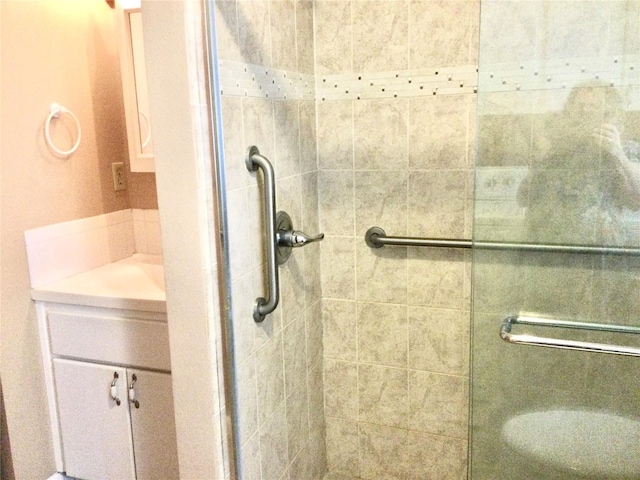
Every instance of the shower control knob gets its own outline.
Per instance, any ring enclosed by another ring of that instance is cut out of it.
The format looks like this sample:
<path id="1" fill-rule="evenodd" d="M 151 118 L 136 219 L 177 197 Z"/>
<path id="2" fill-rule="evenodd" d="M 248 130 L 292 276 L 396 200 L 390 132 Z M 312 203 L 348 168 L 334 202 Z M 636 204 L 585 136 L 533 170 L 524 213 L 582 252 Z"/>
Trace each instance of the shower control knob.
<path id="1" fill-rule="evenodd" d="M 308 235 L 301 231 L 294 230 L 291 219 L 287 213 L 283 211 L 279 211 L 276 215 L 275 235 L 276 245 L 276 260 L 278 265 L 282 265 L 287 261 L 291 254 L 292 249 L 306 245 L 310 243 L 321 241 L 324 237 L 323 233 L 313 236 Z"/>
<path id="2" fill-rule="evenodd" d="M 300 247 L 305 245 L 309 243 L 320 241 L 324 238 L 323 232 L 315 236 L 310 236 L 303 232 L 299 231 L 291 230 L 286 231 L 280 231 L 277 233 L 278 241 L 278 245 L 286 246 L 291 247 Z"/>

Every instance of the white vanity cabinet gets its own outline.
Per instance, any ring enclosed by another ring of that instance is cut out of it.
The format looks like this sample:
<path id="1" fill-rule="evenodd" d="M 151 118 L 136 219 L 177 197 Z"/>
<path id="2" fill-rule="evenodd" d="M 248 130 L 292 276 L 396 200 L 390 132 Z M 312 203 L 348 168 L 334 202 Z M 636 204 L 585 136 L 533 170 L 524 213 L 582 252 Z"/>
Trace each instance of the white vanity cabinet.
<path id="1" fill-rule="evenodd" d="M 88 480 L 111 479 L 179 479 L 166 314 L 159 312 L 150 312 L 36 302 L 47 384 L 57 469 L 69 476 Z"/>

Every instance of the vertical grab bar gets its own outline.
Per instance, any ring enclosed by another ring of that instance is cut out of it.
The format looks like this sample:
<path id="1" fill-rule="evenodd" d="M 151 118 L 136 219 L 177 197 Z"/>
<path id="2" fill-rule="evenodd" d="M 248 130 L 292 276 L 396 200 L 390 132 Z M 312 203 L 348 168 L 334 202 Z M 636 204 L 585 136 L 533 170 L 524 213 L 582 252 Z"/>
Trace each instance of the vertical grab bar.
<path id="1" fill-rule="evenodd" d="M 253 311 L 253 317 L 256 323 L 262 322 L 268 314 L 272 313 L 277 307 L 279 300 L 279 292 L 278 269 L 276 261 L 277 250 L 276 239 L 275 183 L 275 177 L 273 168 L 269 160 L 261 154 L 256 146 L 250 146 L 248 149 L 245 163 L 249 171 L 254 172 L 259 168 L 263 171 L 264 183 L 265 217 L 265 245 L 267 257 L 268 277 L 268 291 L 266 297 L 258 297 Z"/>

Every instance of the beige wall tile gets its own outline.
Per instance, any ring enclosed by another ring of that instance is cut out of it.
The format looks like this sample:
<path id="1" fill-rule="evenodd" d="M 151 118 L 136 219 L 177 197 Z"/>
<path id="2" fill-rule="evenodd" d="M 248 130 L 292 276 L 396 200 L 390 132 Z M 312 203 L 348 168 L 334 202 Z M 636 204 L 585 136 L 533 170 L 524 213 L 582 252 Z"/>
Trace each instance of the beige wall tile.
<path id="1" fill-rule="evenodd" d="M 260 436 L 257 432 L 241 449 L 239 453 L 239 461 L 241 478 L 257 479 L 261 479 L 261 463 L 260 440 Z"/>
<path id="2" fill-rule="evenodd" d="M 230 269 L 232 278 L 237 278 L 251 271 L 251 258 L 247 256 L 244 248 L 246 239 L 249 233 L 247 191 L 244 189 L 229 191 L 227 195 L 228 223 L 229 251 Z"/>
<path id="3" fill-rule="evenodd" d="M 289 396 L 295 389 L 305 386 L 305 392 L 306 390 L 307 362 L 306 339 L 306 331 L 304 317 L 300 316 L 283 328 L 283 346 L 284 368 L 285 390 L 285 396 Z"/>
<path id="4" fill-rule="evenodd" d="M 260 428 L 260 451 L 262 460 L 261 465 L 262 479 L 279 479 L 285 471 L 288 465 L 287 432 L 287 420 L 285 412 L 285 403 L 282 402 L 265 424 Z"/>
<path id="5" fill-rule="evenodd" d="M 242 99 L 237 97 L 222 96 L 221 101 L 225 163 L 226 185 L 229 190 L 248 185 L 250 176 L 245 163 L 245 159 L 248 146 L 244 144 L 243 135 L 242 106 Z"/>
<path id="6" fill-rule="evenodd" d="M 350 237 L 325 237 L 322 243 L 321 255 L 322 289 L 324 298 L 343 299 L 355 299 L 355 250 L 354 239 Z"/>
<path id="7" fill-rule="evenodd" d="M 300 136 L 299 111 L 299 101 L 282 100 L 274 101 L 275 139 L 276 150 L 275 165 L 275 170 L 276 178 L 281 178 L 299 174 L 300 172 L 300 150 L 299 146 Z M 285 3 L 287 0 L 276 0 L 273 4 Z"/>
<path id="8" fill-rule="evenodd" d="M 269 4 L 270 25 L 271 37 L 272 67 L 279 69 L 293 71 L 297 71 L 296 26 L 296 3 L 292 0 L 272 0 Z"/>
<path id="9" fill-rule="evenodd" d="M 322 364 L 323 342 L 322 302 L 319 300 L 307 308 L 305 313 L 306 331 L 307 357 L 307 370 L 310 372 L 318 363 Z"/>
<path id="10" fill-rule="evenodd" d="M 419 248 L 408 248 L 408 301 L 409 305 L 426 306 L 459 309 L 463 308 L 465 269 L 464 252 L 458 249 L 431 249 Z"/>
<path id="11" fill-rule="evenodd" d="M 305 381 L 287 397 L 286 404 L 287 429 L 288 435 L 288 457 L 290 462 L 304 448 L 308 440 L 309 434 L 309 407 L 307 395 L 307 386 Z"/>
<path id="12" fill-rule="evenodd" d="M 575 317 L 587 319 L 591 318 L 597 321 L 594 306 L 594 286 L 595 280 L 592 259 L 578 255 L 564 256 L 562 258 L 542 256 L 535 257 L 531 255 L 529 264 L 525 267 L 514 265 L 514 269 L 518 270 L 522 276 L 524 269 L 525 292 L 526 298 L 522 310 L 532 312 L 542 312 L 546 315 L 555 316 L 562 318 L 571 318 Z"/>
<path id="13" fill-rule="evenodd" d="M 483 63 L 488 64 L 503 62 L 519 62 L 541 58 L 541 53 L 538 48 L 538 37 L 540 32 L 544 1 L 522 2 L 516 3 L 491 0 L 483 2 L 481 13 L 481 20 L 483 29 L 482 36 L 482 47 Z M 510 19 L 506 23 L 505 19 Z"/>
<path id="14" fill-rule="evenodd" d="M 354 165 L 353 156 L 353 106 L 351 101 L 334 101 L 330 102 L 322 102 L 317 104 L 318 126 L 317 134 L 318 140 L 318 165 L 321 170 L 335 169 L 352 170 Z"/>
<path id="15" fill-rule="evenodd" d="M 515 266 L 526 263 L 528 257 L 519 253 L 509 252 L 475 251 L 473 255 L 473 295 L 474 311 L 479 312 L 490 312 L 505 316 L 505 312 L 520 311 L 525 300 L 525 278 Z"/>
<path id="16" fill-rule="evenodd" d="M 359 170 L 393 170 L 406 169 L 407 165 L 408 148 L 407 139 L 408 99 L 382 99 L 380 100 L 362 100 L 354 103 L 354 116 L 355 168 Z M 358 4 L 368 6 L 371 2 L 362 2 Z"/>
<path id="17" fill-rule="evenodd" d="M 324 357 L 351 361 L 357 360 L 357 331 L 356 302 L 349 301 L 325 299 L 322 303 L 323 305 L 324 345 Z"/>
<path id="18" fill-rule="evenodd" d="M 376 303 L 367 303 L 359 302 L 357 316 L 358 348 L 358 361 L 390 366 L 407 367 L 408 342 L 407 307 L 403 305 L 392 305 Z"/>
<path id="19" fill-rule="evenodd" d="M 318 188 L 318 172 L 314 171 L 301 176 L 302 210 L 301 224 L 299 228 L 309 235 L 315 235 L 320 232 L 319 211 Z"/>
<path id="20" fill-rule="evenodd" d="M 317 432 L 312 432 L 308 442 L 305 447 L 292 462 L 288 476 L 283 478 L 291 480 L 302 479 L 323 480 L 326 469 L 326 454 L 324 446 L 324 435 Z"/>
<path id="21" fill-rule="evenodd" d="M 244 393 L 237 398 L 238 410 L 237 416 L 238 422 L 238 433 L 241 446 L 245 445 L 256 432 L 258 428 L 257 407 L 256 375 L 255 368 L 255 356 L 251 356 L 237 366 L 237 374 L 238 389 Z"/>
<path id="22" fill-rule="evenodd" d="M 362 238 L 368 229 L 374 226 L 379 226 L 391 235 L 407 235 L 407 201 L 408 175 L 406 171 L 354 171 L 355 186 L 356 235 Z"/>
<path id="23" fill-rule="evenodd" d="M 611 2 L 600 1 L 582 3 L 568 2 L 553 2 L 544 7 L 544 19 L 540 28 L 538 40 L 542 51 L 542 58 L 592 57 L 602 55 L 606 52 L 609 35 L 609 15 Z"/>
<path id="24" fill-rule="evenodd" d="M 469 399 L 468 378 L 427 372 L 409 371 L 409 395 L 410 399 L 409 428 L 418 431 L 462 438 L 466 438 L 468 426 L 468 405 Z"/>
<path id="25" fill-rule="evenodd" d="M 465 168 L 467 164 L 467 135 L 469 119 L 469 102 L 476 97 L 468 95 L 441 95 L 429 97 L 413 98 L 409 100 L 409 166 L 413 169 L 448 169 Z"/>
<path id="26" fill-rule="evenodd" d="M 312 243 L 305 246 L 302 252 L 304 267 L 302 278 L 296 279 L 303 285 L 304 291 L 305 306 L 309 306 L 321 300 L 322 294 L 320 281 L 321 275 L 321 268 L 320 243 Z M 304 231 L 311 236 L 319 233 L 319 229 L 308 229 Z"/>
<path id="27" fill-rule="evenodd" d="M 309 369 L 309 373 L 307 379 L 307 386 L 309 406 L 309 430 L 313 436 L 318 432 L 323 432 L 325 428 L 324 386 L 323 379 L 323 362 L 319 361 Z"/>
<path id="28" fill-rule="evenodd" d="M 401 247 L 374 249 L 367 246 L 359 237 L 356 241 L 357 265 L 356 279 L 357 287 L 357 299 L 362 301 L 407 304 L 407 292 L 406 283 L 407 279 L 406 258 L 406 248 Z"/>
<path id="29" fill-rule="evenodd" d="M 637 2 L 631 1 L 613 3 L 608 2 L 608 7 L 611 14 L 608 51 L 609 55 L 621 55 L 632 54 L 640 50 L 640 28 L 639 24 L 640 20 L 640 6 Z"/>
<path id="30" fill-rule="evenodd" d="M 368 479 L 406 480 L 405 459 L 407 451 L 408 430 L 365 423 L 360 423 L 360 429 L 359 434 L 360 440 L 361 478 Z"/>
<path id="31" fill-rule="evenodd" d="M 477 17 L 479 6 L 477 2 L 465 0 L 437 0 L 435 1 L 411 1 L 410 36 L 410 68 L 444 67 L 470 64 L 469 51 L 472 35 L 471 19 Z"/>
<path id="32" fill-rule="evenodd" d="M 284 178 L 280 178 L 276 180 L 276 211 L 286 211 L 292 220 L 293 226 L 297 229 L 302 222 L 302 192 L 301 177 L 298 175 Z"/>
<path id="33" fill-rule="evenodd" d="M 314 60 L 314 24 L 313 20 L 314 4 L 312 0 L 300 0 L 295 2 L 296 33 L 297 61 L 297 71 L 308 74 L 314 74 L 315 69 Z"/>
<path id="34" fill-rule="evenodd" d="M 215 1 L 216 33 L 216 41 L 218 49 L 218 55 L 220 59 L 234 61 L 241 61 L 241 54 L 239 46 L 239 38 L 237 14 L 237 2 L 234 0 Z"/>
<path id="35" fill-rule="evenodd" d="M 239 35 L 239 43 L 243 62 L 271 67 L 271 33 L 269 15 L 269 2 L 257 0 L 239 0 L 237 3 Z"/>
<path id="36" fill-rule="evenodd" d="M 316 109 L 315 102 L 311 101 L 299 101 L 299 108 L 300 136 L 300 167 L 302 173 L 313 172 L 318 170 L 317 148 L 316 127 Z M 298 2 L 297 5 L 304 4 L 307 2 Z"/>
<path id="37" fill-rule="evenodd" d="M 242 98 L 243 109 L 244 137 L 245 148 L 254 145 L 258 147 L 261 154 L 269 159 L 273 163 L 275 159 L 274 130 L 274 117 L 273 102 L 267 99 L 251 98 Z M 250 0 L 246 2 L 247 4 L 262 3 Z M 262 177 L 257 173 L 251 173 L 252 177 Z M 250 184 L 256 183 L 254 179 Z"/>
<path id="38" fill-rule="evenodd" d="M 323 480 L 327 470 L 326 441 L 326 429 L 324 427 L 311 431 L 309 441 L 309 448 L 311 456 L 313 460 L 312 467 L 312 474 L 310 478 L 316 480 Z M 293 477 L 296 478 L 308 478 L 310 477 Z"/>
<path id="39" fill-rule="evenodd" d="M 322 1 L 316 3 L 314 11 L 315 17 L 315 37 L 316 75 L 344 73 L 352 72 L 352 18 L 350 1 Z"/>
<path id="40" fill-rule="evenodd" d="M 324 378 L 325 406 L 324 411 L 326 416 L 353 420 L 357 420 L 358 416 L 358 365 L 355 363 L 326 359 L 324 361 Z"/>
<path id="41" fill-rule="evenodd" d="M 410 307 L 408 311 L 409 327 L 409 368 L 456 375 L 468 376 L 469 369 L 470 320 L 468 312 L 439 309 Z"/>
<path id="42" fill-rule="evenodd" d="M 464 284 L 463 307 L 466 310 L 471 310 L 472 305 L 471 301 L 472 295 L 472 277 L 473 267 L 472 260 L 473 256 L 472 252 L 465 252 L 464 260 L 465 264 Z"/>
<path id="43" fill-rule="evenodd" d="M 354 185 L 353 172 L 349 171 L 320 171 L 318 179 L 320 222 L 322 231 L 327 235 L 334 235 L 349 236 L 354 234 Z"/>
<path id="44" fill-rule="evenodd" d="M 357 1 L 353 2 L 353 62 L 355 71 L 384 71 L 408 69 L 408 1 L 384 1 L 372 0 L 364 2 Z"/>
<path id="45" fill-rule="evenodd" d="M 285 264 L 279 266 L 279 276 L 281 295 L 281 305 L 284 325 L 296 318 L 300 317 L 304 314 L 305 306 L 305 283 L 302 279 L 304 274 L 304 269 L 303 260 L 304 254 L 301 249 L 295 249 Z"/>
<path id="46" fill-rule="evenodd" d="M 438 238 L 462 238 L 465 226 L 466 171 L 446 171 L 422 172 L 411 172 L 409 176 L 408 214 L 409 224 L 408 228 L 413 235 Z"/>
<path id="47" fill-rule="evenodd" d="M 327 429 L 326 433 L 327 439 L 327 462 L 328 470 L 332 473 L 355 477 L 359 477 L 359 434 L 358 422 L 347 421 L 343 419 L 339 419 L 327 418 Z"/>
<path id="48" fill-rule="evenodd" d="M 283 401 L 285 397 L 284 392 L 284 372 L 282 346 L 282 335 L 276 334 L 260 348 L 256 351 L 256 369 L 258 393 L 258 414 L 259 424 L 262 425 L 273 413 L 276 409 Z"/>
<path id="49" fill-rule="evenodd" d="M 505 166 L 516 165 L 530 165 L 532 158 L 532 133 L 534 116 L 530 115 L 483 115 L 479 121 L 478 156 L 479 165 Z"/>
<path id="50" fill-rule="evenodd" d="M 360 363 L 358 367 L 358 392 L 359 418 L 374 421 L 379 424 L 403 428 L 407 428 L 408 406 L 409 399 L 408 395 L 407 370 L 382 366 L 364 364 Z"/>
<path id="51" fill-rule="evenodd" d="M 311 432 L 304 448 L 292 462 L 288 477 L 283 477 L 291 480 L 300 479 L 323 480 L 326 470 L 326 454 L 324 428 Z"/>
<path id="52" fill-rule="evenodd" d="M 424 434 L 410 431 L 408 435 L 407 467 L 407 474 L 406 479 L 417 480 L 463 480 L 467 478 L 467 443 L 466 439 L 461 439 Z"/>

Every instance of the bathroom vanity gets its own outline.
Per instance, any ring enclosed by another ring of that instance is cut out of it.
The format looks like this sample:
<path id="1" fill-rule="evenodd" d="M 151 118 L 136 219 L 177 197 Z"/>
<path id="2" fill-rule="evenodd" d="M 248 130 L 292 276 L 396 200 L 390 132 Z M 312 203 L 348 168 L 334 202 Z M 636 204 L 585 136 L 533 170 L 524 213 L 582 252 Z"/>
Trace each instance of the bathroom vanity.
<path id="1" fill-rule="evenodd" d="M 150 255 L 135 255 L 129 258 L 63 279 L 32 290 L 32 297 L 36 303 L 56 460 L 56 469 L 69 476 L 90 480 L 112 478 L 123 479 L 179 479 L 171 381 L 168 334 L 162 265 Z"/>

